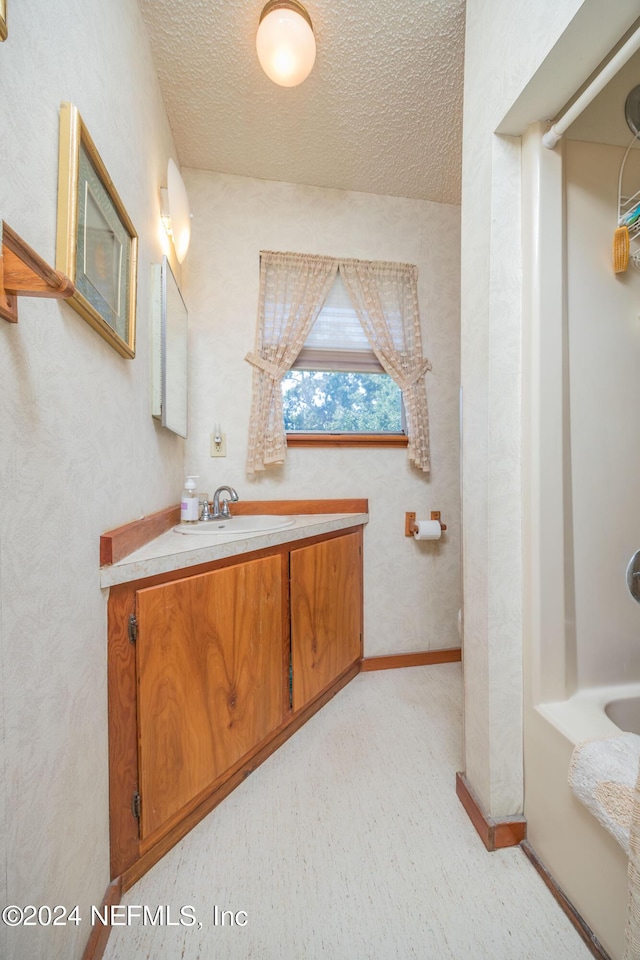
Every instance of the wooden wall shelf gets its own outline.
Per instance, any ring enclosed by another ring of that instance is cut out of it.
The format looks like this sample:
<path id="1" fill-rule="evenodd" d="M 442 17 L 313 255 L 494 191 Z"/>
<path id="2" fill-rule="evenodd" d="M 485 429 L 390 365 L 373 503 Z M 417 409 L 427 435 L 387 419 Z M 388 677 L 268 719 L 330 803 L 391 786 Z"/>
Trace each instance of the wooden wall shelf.
<path id="1" fill-rule="evenodd" d="M 22 296 L 65 299 L 71 297 L 75 291 L 74 285 L 67 276 L 49 265 L 7 224 L 0 219 L 0 236 L 2 241 L 0 259 L 0 317 L 12 323 L 18 323 L 18 309 L 17 298 Z"/>

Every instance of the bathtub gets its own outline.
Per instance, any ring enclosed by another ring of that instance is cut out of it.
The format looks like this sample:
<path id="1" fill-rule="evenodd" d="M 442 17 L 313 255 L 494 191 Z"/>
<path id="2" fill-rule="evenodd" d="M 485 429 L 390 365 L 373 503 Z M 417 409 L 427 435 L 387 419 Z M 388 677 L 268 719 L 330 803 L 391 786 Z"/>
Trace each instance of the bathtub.
<path id="1" fill-rule="evenodd" d="M 621 730 L 636 734 L 640 734 L 640 696 L 634 695 L 626 698 L 610 700 L 605 706 L 605 713 Z"/>
<path id="2" fill-rule="evenodd" d="M 620 960 L 624 956 L 628 890 L 628 860 L 624 849 L 573 793 L 568 783 L 569 767 L 574 747 L 584 740 L 620 735 L 625 731 L 640 733 L 640 682 L 582 689 L 564 701 L 541 704 L 536 707 L 529 722 L 529 744 L 535 742 L 535 749 L 529 748 L 525 768 L 528 776 L 525 800 L 528 840 L 569 900 L 603 945 L 610 957 Z"/>
<path id="3" fill-rule="evenodd" d="M 574 744 L 590 738 L 612 736 L 624 731 L 640 734 L 640 683 L 634 683 L 582 689 L 566 700 L 538 705 L 535 710 L 540 714 Z"/>

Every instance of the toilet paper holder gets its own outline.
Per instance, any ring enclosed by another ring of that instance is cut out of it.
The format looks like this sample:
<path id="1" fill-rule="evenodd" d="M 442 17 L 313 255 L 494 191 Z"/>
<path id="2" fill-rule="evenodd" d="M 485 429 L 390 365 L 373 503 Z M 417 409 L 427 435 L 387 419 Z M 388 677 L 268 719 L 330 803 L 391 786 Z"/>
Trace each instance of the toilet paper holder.
<path id="1" fill-rule="evenodd" d="M 405 512 L 405 537 L 412 537 L 417 528 L 416 521 L 417 512 Z M 431 511 L 430 519 L 440 522 L 440 524 L 442 531 L 446 531 L 447 527 L 445 523 L 442 523 L 440 511 Z"/>

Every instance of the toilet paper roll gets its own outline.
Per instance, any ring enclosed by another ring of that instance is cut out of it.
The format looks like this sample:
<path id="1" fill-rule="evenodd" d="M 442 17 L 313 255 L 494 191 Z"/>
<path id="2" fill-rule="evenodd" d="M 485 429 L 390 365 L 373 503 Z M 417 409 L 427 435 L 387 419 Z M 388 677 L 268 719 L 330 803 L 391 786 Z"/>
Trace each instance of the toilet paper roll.
<path id="1" fill-rule="evenodd" d="M 416 521 L 416 528 L 413 535 L 416 540 L 439 540 L 442 532 L 440 522 L 436 520 L 421 519 Z"/>

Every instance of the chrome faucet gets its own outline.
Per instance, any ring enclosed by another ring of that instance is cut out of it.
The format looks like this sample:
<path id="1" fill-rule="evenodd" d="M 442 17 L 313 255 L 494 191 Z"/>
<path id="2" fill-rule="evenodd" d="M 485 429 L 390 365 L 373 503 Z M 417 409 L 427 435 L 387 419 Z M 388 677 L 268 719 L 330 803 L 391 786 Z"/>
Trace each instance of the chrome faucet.
<path id="1" fill-rule="evenodd" d="M 215 520 L 226 519 L 230 518 L 229 507 L 229 501 L 234 502 L 239 501 L 239 496 L 234 488 L 225 485 L 218 488 L 214 494 L 211 514 L 210 519 Z M 223 499 L 221 507 L 220 502 L 220 495 L 225 492 L 229 494 L 229 499 Z"/>

